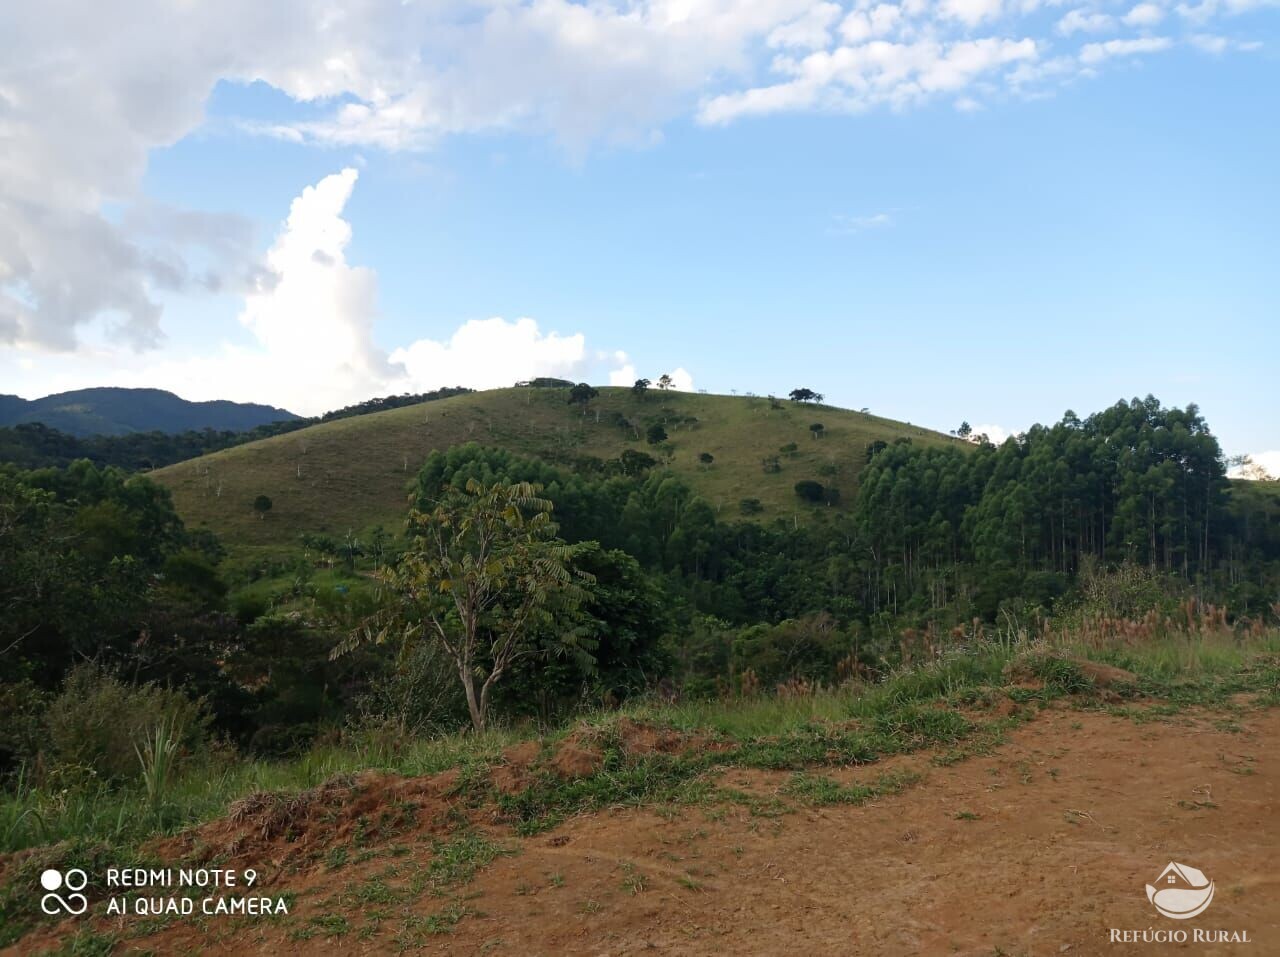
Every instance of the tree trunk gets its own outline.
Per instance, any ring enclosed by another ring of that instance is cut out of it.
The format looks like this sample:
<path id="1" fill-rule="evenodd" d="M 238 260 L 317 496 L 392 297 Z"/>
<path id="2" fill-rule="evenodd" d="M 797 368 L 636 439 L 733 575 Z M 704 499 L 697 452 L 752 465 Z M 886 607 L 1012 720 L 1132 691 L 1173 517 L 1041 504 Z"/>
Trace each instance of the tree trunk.
<path id="1" fill-rule="evenodd" d="M 474 677 L 469 668 L 460 670 L 461 677 L 465 692 L 468 708 L 475 732 L 483 733 L 486 727 L 487 709 L 484 705 L 488 703 L 483 699 L 488 695 L 477 698 L 475 686 Z"/>

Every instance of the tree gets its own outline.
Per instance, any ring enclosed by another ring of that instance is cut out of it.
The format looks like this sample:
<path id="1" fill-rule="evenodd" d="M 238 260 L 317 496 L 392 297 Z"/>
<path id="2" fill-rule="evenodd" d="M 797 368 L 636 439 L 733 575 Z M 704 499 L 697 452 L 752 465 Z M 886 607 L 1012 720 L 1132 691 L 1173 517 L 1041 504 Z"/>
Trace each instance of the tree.
<path id="1" fill-rule="evenodd" d="M 646 435 L 646 440 L 651 445 L 656 445 L 667 440 L 668 435 L 664 427 L 658 423 L 654 423 L 647 428 Z"/>
<path id="2" fill-rule="evenodd" d="M 794 484 L 794 489 L 797 496 L 806 501 L 813 502 L 819 502 L 824 500 L 826 490 L 822 484 L 812 480 L 802 480 Z"/>
<path id="3" fill-rule="evenodd" d="M 714 455 L 705 451 L 699 454 L 699 461 L 704 467 L 708 467 L 714 463 Z"/>
<path id="4" fill-rule="evenodd" d="M 626 449 L 621 454 L 619 458 L 623 474 L 635 476 L 643 473 L 658 465 L 658 460 L 647 454 L 633 449 Z"/>
<path id="5" fill-rule="evenodd" d="M 963 439 L 969 439 L 973 431 L 971 426 L 967 421 L 963 421 L 955 433 L 957 436 Z"/>
<path id="6" fill-rule="evenodd" d="M 253 509 L 257 512 L 260 519 L 264 519 L 267 512 L 271 510 L 273 503 L 271 498 L 265 494 L 261 494 L 256 497 L 253 503 Z"/>
<path id="7" fill-rule="evenodd" d="M 644 400 L 648 390 L 652 383 L 648 378 L 642 378 L 636 380 L 634 384 L 631 388 L 634 396 L 640 400 Z"/>
<path id="8" fill-rule="evenodd" d="M 659 389 L 665 391 L 671 389 L 674 383 L 672 377 L 668 374 L 664 373 L 658 380 L 658 385 Z"/>
<path id="9" fill-rule="evenodd" d="M 570 390 L 568 401 L 569 404 L 576 404 L 582 406 L 584 417 L 591 400 L 598 396 L 598 391 L 587 383 L 582 382 L 573 386 Z"/>
<path id="10" fill-rule="evenodd" d="M 398 563 L 380 576 L 400 599 L 388 618 L 374 619 L 336 649 L 334 656 L 347 652 L 365 639 L 384 642 L 398 627 L 406 637 L 420 637 L 443 646 L 461 681 L 474 731 L 486 730 L 495 686 L 518 662 L 547 651 L 531 638 L 540 629 L 560 635 L 566 648 L 575 640 L 575 625 L 591 576 L 571 568 L 577 548 L 557 539 L 550 500 L 539 497 L 539 487 L 526 482 L 485 484 L 471 478 L 462 491 L 450 488 L 433 511 L 411 511 L 408 523 L 411 542 Z"/>
<path id="11" fill-rule="evenodd" d="M 809 427 L 812 437 L 815 439 L 823 438 L 825 435 L 825 426 L 821 423 L 812 423 Z"/>
<path id="12" fill-rule="evenodd" d="M 789 394 L 789 398 L 794 401 L 804 403 L 820 403 L 825 399 L 823 395 L 807 388 L 799 388 L 792 390 Z"/>

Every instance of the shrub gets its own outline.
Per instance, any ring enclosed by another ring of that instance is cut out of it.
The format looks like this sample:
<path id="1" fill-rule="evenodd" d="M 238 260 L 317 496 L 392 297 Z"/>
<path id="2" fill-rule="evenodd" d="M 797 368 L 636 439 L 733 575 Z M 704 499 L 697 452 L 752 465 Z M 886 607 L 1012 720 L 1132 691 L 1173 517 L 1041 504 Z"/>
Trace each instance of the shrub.
<path id="1" fill-rule="evenodd" d="M 823 501 L 826 491 L 822 484 L 812 480 L 803 480 L 795 484 L 794 489 L 797 496 L 806 501 L 813 502 L 818 502 Z"/>
<path id="2" fill-rule="evenodd" d="M 61 692 L 51 703 L 45 716 L 49 759 L 53 769 L 83 768 L 106 780 L 120 780 L 137 777 L 142 770 L 137 749 L 153 738 L 160 724 L 174 730 L 182 755 L 201 748 L 206 741 L 210 716 L 203 700 L 192 700 L 177 690 L 152 685 L 132 686 L 109 674 L 94 664 L 81 664 L 69 672 Z"/>

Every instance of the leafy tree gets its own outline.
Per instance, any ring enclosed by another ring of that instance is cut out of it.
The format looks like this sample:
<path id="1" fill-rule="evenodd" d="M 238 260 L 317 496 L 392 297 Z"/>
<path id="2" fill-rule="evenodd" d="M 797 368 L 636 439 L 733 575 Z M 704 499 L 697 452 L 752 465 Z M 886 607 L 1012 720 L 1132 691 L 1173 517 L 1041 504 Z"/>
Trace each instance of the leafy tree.
<path id="1" fill-rule="evenodd" d="M 587 383 L 581 382 L 572 387 L 569 392 L 568 403 L 582 406 L 584 416 L 591 401 L 599 395 L 598 391 Z"/>
<path id="2" fill-rule="evenodd" d="M 808 388 L 799 388 L 792 390 L 789 394 L 789 398 L 794 401 L 802 403 L 822 403 L 824 396 Z"/>
<path id="3" fill-rule="evenodd" d="M 668 374 L 664 373 L 658 380 L 658 388 L 661 390 L 666 391 L 672 388 L 674 383 L 672 377 Z"/>
<path id="4" fill-rule="evenodd" d="M 257 512 L 260 519 L 264 519 L 266 515 L 271 509 L 273 505 L 272 499 L 268 496 L 264 494 L 260 494 L 255 499 L 253 503 L 253 509 Z"/>
<path id="5" fill-rule="evenodd" d="M 623 474 L 631 476 L 639 475 L 653 468 L 659 464 L 658 460 L 648 454 L 632 449 L 625 449 L 619 458 Z"/>
<path id="6" fill-rule="evenodd" d="M 819 502 L 823 500 L 826 490 L 822 484 L 812 480 L 801 480 L 795 484 L 794 489 L 797 496 L 806 501 L 813 502 Z"/>
<path id="7" fill-rule="evenodd" d="M 486 729 L 495 686 L 519 661 L 545 652 L 531 637 L 555 621 L 567 645 L 574 641 L 572 625 L 586 596 L 584 586 L 591 576 L 571 569 L 575 548 L 556 538 L 551 502 L 539 496 L 537 487 L 526 482 L 485 484 L 471 479 L 462 490 L 451 489 L 431 512 L 414 510 L 409 517 L 410 544 L 398 563 L 382 576 L 400 600 L 392 618 L 375 633 L 369 625 L 335 651 L 346 652 L 364 637 L 384 642 L 394 626 L 442 645 L 453 664 L 463 687 L 473 727 L 479 733 Z"/>
<path id="8" fill-rule="evenodd" d="M 763 506 L 758 498 L 743 498 L 739 504 L 739 509 L 742 515 L 752 515 L 757 514 L 763 511 Z"/>
<path id="9" fill-rule="evenodd" d="M 825 437 L 825 426 L 821 423 L 814 423 L 809 426 L 812 438 L 817 439 Z"/>
<path id="10" fill-rule="evenodd" d="M 703 452 L 699 454 L 699 461 L 704 467 L 708 467 L 714 463 L 714 455 L 708 452 Z"/>
<path id="11" fill-rule="evenodd" d="M 969 439 L 973 432 L 971 425 L 966 421 L 962 421 L 955 433 L 957 436 L 963 439 Z"/>
<path id="12" fill-rule="evenodd" d="M 656 445 L 666 441 L 669 437 L 664 427 L 659 423 L 654 423 L 647 428 L 646 435 L 646 440 L 651 445 Z"/>
<path id="13" fill-rule="evenodd" d="M 644 399 L 652 383 L 648 378 L 642 378 L 636 380 L 631 389 L 634 396 L 640 400 Z"/>

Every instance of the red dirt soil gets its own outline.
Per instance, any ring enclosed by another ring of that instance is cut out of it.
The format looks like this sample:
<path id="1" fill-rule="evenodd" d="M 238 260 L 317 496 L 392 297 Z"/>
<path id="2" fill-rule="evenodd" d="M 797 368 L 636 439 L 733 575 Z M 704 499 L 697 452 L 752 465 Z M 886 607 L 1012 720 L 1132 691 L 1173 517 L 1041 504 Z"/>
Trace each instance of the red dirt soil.
<path id="1" fill-rule="evenodd" d="M 522 840 L 496 829 L 492 835 L 519 853 L 500 858 L 457 893 L 471 912 L 445 934 L 416 936 L 408 949 L 429 954 L 606 955 L 657 954 L 983 955 L 1280 954 L 1280 711 L 1247 711 L 1141 723 L 1099 712 L 1056 708 L 1040 713 L 990 754 L 935 768 L 925 753 L 831 775 L 843 783 L 872 781 L 891 766 L 923 773 L 920 784 L 860 807 L 828 806 L 772 817 L 729 803 L 669 810 L 623 810 L 577 817 L 548 834 Z M 376 909 L 335 891 L 342 885 L 373 877 L 388 861 L 383 858 L 334 873 L 319 869 L 277 875 L 266 890 L 298 894 L 288 923 L 175 923 L 152 937 L 127 941 L 116 952 L 239 954 L 292 950 L 313 954 L 399 953 L 397 935 L 406 915 L 438 914 L 449 901 L 430 895 L 380 909 L 388 916 L 366 936 L 359 934 Z M 1198 868 L 1216 883 L 1215 898 L 1203 916 L 1180 922 L 1159 916 L 1143 891 L 1172 860 Z M 1250 943 L 1112 943 L 1109 929 L 1247 932 Z M 790 775 L 729 769 L 722 783 L 758 795 L 776 793 Z M 351 929 L 343 935 L 292 940 L 289 932 L 335 912 L 345 916 Z M 68 921 L 11 947 L 9 953 L 31 953 L 75 927 Z M 431 854 L 429 845 L 417 844 L 412 853 Z"/>

